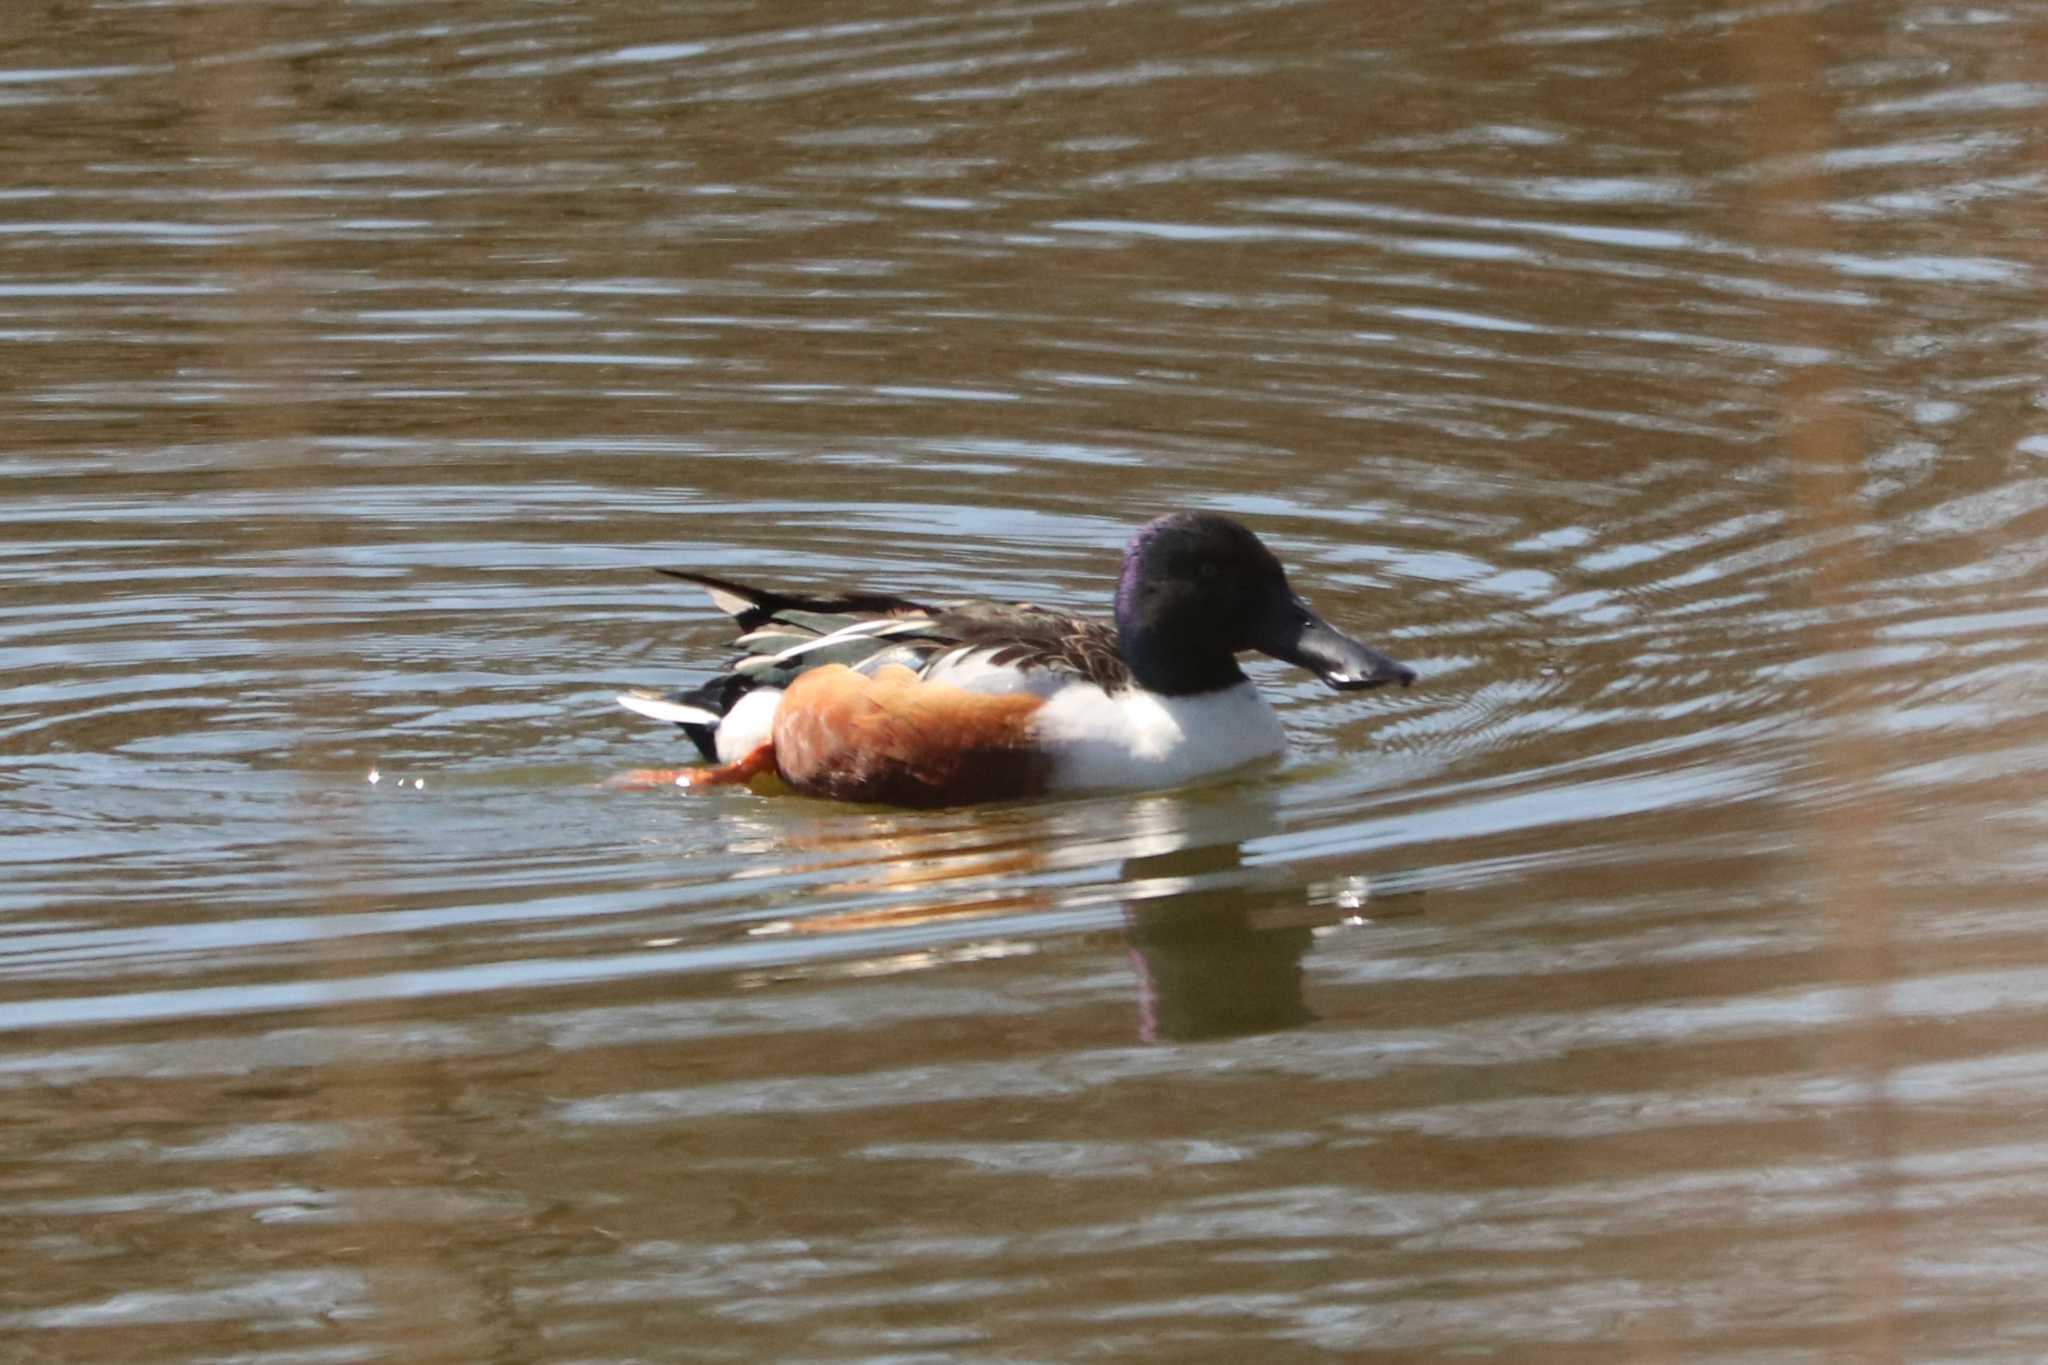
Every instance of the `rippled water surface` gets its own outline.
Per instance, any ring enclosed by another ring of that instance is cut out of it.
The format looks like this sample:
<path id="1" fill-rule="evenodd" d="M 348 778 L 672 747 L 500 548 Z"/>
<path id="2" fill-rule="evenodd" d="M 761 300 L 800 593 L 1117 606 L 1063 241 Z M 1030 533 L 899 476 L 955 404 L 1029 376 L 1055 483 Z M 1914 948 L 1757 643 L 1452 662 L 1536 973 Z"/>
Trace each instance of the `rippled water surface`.
<path id="1" fill-rule="evenodd" d="M 1224 1360 L 1796 1361 L 2048 1359 L 2048 814 L 2048 427 L 2043 16 L 2037 5 L 1032 0 L 994 5 L 82 2 L 22 6 L 0 44 L 0 1092 L 0 1358 L 29 1361 Z M 1252 523 L 1331 618 L 1422 670 L 1412 692 L 1339 695 L 1278 664 L 1254 664 L 1294 741 L 1277 771 L 1189 791 L 932 814 L 602 785 L 688 748 L 611 704 L 621 686 L 685 684 L 722 652 L 721 617 L 647 565 L 936 596 L 972 589 L 1100 612 L 1130 527 L 1169 508 L 1217 508 Z"/>

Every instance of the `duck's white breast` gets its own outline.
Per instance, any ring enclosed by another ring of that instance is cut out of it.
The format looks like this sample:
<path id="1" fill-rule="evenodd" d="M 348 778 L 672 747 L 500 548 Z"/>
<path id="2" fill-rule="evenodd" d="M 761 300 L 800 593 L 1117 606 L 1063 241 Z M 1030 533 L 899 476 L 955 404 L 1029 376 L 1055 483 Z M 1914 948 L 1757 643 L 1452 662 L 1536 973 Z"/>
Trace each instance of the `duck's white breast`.
<path id="1" fill-rule="evenodd" d="M 746 693 L 726 714 L 716 730 L 715 745 L 719 762 L 734 763 L 772 738 L 774 716 L 783 694 L 781 688 L 759 687 Z"/>
<path id="2" fill-rule="evenodd" d="M 1190 697 L 1169 697 L 1133 688 L 1109 694 L 1088 683 L 1072 683 L 1053 693 L 1033 719 L 1034 730 L 1054 756 L 1053 789 L 1068 791 L 1165 787 L 1179 785 L 1283 753 L 1286 739 L 1278 718 L 1250 680 L 1221 691 Z"/>

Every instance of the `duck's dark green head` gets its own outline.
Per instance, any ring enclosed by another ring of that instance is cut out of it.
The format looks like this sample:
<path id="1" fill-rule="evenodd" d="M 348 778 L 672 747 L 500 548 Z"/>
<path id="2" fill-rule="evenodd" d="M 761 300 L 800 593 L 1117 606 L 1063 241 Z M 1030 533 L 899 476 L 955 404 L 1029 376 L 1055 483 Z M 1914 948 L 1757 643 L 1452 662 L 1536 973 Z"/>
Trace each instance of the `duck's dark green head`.
<path id="1" fill-rule="evenodd" d="M 1280 562 L 1252 532 L 1231 518 L 1212 513 L 1180 513 L 1156 519 L 1140 529 L 1128 543 L 1116 603 L 1120 650 L 1138 685 L 1169 696 L 1210 692 L 1244 681 L 1235 656 L 1250 649 L 1308 669 L 1334 688 L 1348 690 L 1414 682 L 1414 671 L 1335 629 L 1290 588 Z"/>

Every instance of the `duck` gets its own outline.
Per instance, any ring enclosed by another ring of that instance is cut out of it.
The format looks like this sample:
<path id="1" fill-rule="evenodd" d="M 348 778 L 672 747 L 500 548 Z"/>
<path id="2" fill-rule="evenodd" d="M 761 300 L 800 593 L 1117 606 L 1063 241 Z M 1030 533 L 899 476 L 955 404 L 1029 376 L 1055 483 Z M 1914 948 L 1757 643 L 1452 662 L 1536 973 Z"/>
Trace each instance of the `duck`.
<path id="1" fill-rule="evenodd" d="M 1023 602 L 965 598 L 926 602 L 875 592 L 793 592 L 761 588 L 689 569 L 657 570 L 703 589 L 735 625 L 740 656 L 710 681 L 684 691 L 633 690 L 616 698 L 629 711 L 680 727 L 704 759 L 704 766 L 642 773 L 643 780 L 706 788 L 772 778 L 801 795 L 886 806 L 941 807 L 1052 796 L 1179 787 L 1270 761 L 1287 747 L 1280 719 L 1240 666 L 1239 655 L 1252 651 L 1299 666 L 1340 692 L 1414 683 L 1416 671 L 1334 627 L 1291 587 L 1281 561 L 1249 528 L 1222 513 L 1181 511 L 1149 521 L 1128 539 L 1109 622 Z"/>

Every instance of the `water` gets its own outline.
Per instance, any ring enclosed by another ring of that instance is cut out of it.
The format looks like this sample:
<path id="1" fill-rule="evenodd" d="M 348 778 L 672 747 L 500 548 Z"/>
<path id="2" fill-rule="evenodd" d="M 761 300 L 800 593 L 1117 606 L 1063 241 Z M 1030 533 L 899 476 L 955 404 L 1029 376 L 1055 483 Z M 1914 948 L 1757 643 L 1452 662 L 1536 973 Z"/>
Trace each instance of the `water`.
<path id="1" fill-rule="evenodd" d="M 2022 7 L 1516 3 L 1402 11 L 1337 3 L 618 6 L 349 3 L 310 8 L 238 3 L 42 7 L 0 52 L 0 330 L 9 380 L 0 401 L 0 1084 L 8 1099 L 0 1357 L 33 1361 L 1371 1359 L 1562 1361 L 2040 1360 L 2048 999 L 2041 781 L 2048 761 L 2040 16 Z M 610 703 L 622 686 L 682 684 L 723 647 L 717 616 L 647 565 L 939 595 L 966 587 L 1099 612 L 1130 527 L 1172 508 L 1218 508 L 1254 524 L 1329 617 L 1422 670 L 1412 692 L 1339 695 L 1280 665 L 1254 664 L 1294 742 L 1277 772 L 1188 792 L 908 814 L 601 785 L 688 751 Z"/>

